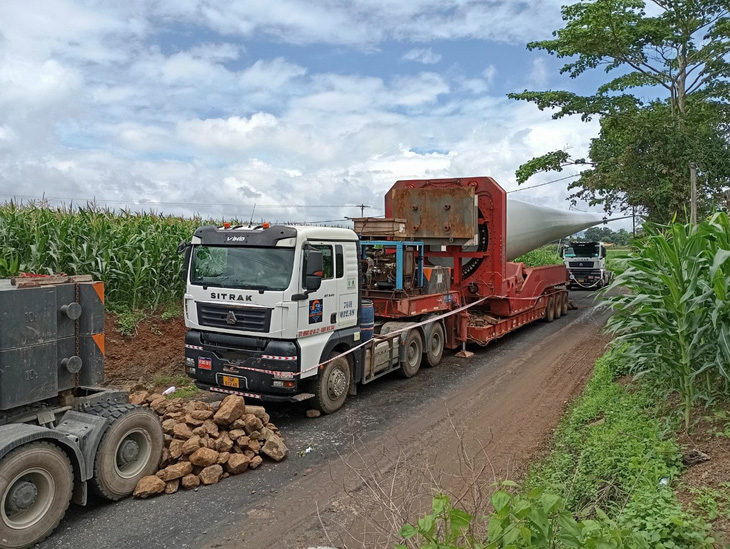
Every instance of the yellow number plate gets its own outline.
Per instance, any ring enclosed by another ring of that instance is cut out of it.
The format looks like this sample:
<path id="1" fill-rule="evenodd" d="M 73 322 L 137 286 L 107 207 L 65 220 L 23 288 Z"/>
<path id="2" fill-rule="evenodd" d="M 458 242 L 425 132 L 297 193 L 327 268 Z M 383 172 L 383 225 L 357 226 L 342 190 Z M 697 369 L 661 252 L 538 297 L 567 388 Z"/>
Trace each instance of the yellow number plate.
<path id="1" fill-rule="evenodd" d="M 238 378 L 230 376 L 222 376 L 222 381 L 223 385 L 230 387 L 238 388 L 240 387 L 239 383 L 240 381 Z"/>

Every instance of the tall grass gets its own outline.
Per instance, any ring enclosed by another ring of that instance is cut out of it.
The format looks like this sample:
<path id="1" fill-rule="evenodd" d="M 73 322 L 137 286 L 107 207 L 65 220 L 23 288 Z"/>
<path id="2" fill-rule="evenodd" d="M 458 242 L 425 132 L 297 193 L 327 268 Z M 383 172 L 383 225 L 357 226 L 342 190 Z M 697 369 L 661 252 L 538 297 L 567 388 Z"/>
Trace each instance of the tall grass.
<path id="1" fill-rule="evenodd" d="M 718 390 L 727 395 L 730 382 L 730 258 L 730 221 L 727 214 L 721 213 L 698 225 L 645 226 L 646 234 L 642 247 L 626 262 L 627 268 L 608 289 L 619 287 L 629 290 L 607 298 L 615 313 L 608 322 L 608 328 L 618 335 L 617 340 L 629 344 L 634 361 L 632 372 L 638 375 L 647 375 L 660 385 L 679 393 L 683 402 L 685 426 L 689 427 L 692 406 L 699 400 L 709 401 Z"/>
<path id="2" fill-rule="evenodd" d="M 181 298 L 184 291 L 182 276 L 182 259 L 175 251 L 181 241 L 190 239 L 195 228 L 203 222 L 199 219 L 185 219 L 146 213 L 115 212 L 94 207 L 53 209 L 34 205 L 19 206 L 11 203 L 0 206 L 0 277 L 16 276 L 19 272 L 89 274 L 104 282 L 107 302 L 111 310 L 133 309 L 154 307 Z"/>

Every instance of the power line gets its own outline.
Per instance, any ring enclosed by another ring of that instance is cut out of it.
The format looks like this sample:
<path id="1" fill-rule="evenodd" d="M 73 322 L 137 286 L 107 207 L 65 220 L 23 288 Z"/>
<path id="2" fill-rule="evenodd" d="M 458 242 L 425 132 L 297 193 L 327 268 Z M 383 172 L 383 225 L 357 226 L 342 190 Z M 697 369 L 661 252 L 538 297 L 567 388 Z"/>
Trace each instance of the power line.
<path id="1" fill-rule="evenodd" d="M 553 180 L 530 186 L 526 187 L 522 187 L 506 192 L 508 194 L 521 191 L 539 187 L 558 182 L 566 180 L 572 178 L 581 176 L 583 174 L 573 174 L 568 176 Z"/>

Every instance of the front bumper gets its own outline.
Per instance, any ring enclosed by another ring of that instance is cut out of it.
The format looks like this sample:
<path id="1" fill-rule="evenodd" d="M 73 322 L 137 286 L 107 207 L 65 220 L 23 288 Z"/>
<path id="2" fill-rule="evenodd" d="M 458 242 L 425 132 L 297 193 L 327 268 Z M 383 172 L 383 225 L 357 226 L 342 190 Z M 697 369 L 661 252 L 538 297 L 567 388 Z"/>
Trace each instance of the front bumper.
<path id="1" fill-rule="evenodd" d="M 193 382 L 200 389 L 225 394 L 232 394 L 241 396 L 245 398 L 251 398 L 260 400 L 264 402 L 300 402 L 314 397 L 316 395 L 309 393 L 300 393 L 292 395 L 282 395 L 259 393 L 253 393 L 236 389 L 208 384 L 198 381 Z"/>

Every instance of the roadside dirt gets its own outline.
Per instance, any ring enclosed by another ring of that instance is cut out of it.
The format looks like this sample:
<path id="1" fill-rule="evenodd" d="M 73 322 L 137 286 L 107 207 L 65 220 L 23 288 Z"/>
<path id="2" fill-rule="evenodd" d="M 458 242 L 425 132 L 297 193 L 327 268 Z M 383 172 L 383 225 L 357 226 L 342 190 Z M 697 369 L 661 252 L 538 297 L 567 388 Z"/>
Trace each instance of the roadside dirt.
<path id="1" fill-rule="evenodd" d="M 143 385 L 149 389 L 160 388 L 159 380 L 176 376 L 184 376 L 184 339 L 186 331 L 183 317 L 162 320 L 158 317 L 142 320 L 137 327 L 136 334 L 132 336 L 122 335 L 118 330 L 116 317 L 108 313 L 105 320 L 105 385 L 128 390 L 138 385 Z"/>
<path id="2" fill-rule="evenodd" d="M 691 433 L 679 433 L 679 442 L 685 454 L 693 450 L 698 450 L 707 455 L 708 460 L 689 466 L 681 477 L 677 497 L 684 507 L 709 519 L 717 542 L 715 546 L 719 548 L 730 548 L 730 502 L 727 495 L 730 491 L 730 436 L 722 433 L 730 433 L 730 425 L 725 421 L 715 418 L 706 417 L 699 420 L 693 427 Z"/>
<path id="3" fill-rule="evenodd" d="M 593 363 L 604 351 L 607 340 L 600 332 L 601 322 L 587 322 L 581 325 L 567 326 L 543 340 L 539 345 L 526 348 L 520 357 L 494 369 L 467 389 L 429 403 L 426 413 L 415 414 L 369 444 L 356 444 L 354 451 L 317 470 L 309 470 L 289 484 L 285 496 L 272 498 L 269 503 L 240 511 L 243 516 L 253 520 L 245 532 L 235 531 L 211 541 L 205 547 L 222 547 L 291 549 L 325 545 L 340 548 L 387 547 L 398 541 L 394 535 L 406 521 L 414 521 L 428 509 L 435 489 L 450 494 L 454 504 L 477 516 L 485 512 L 496 482 L 507 479 L 520 481 L 530 461 L 548 450 L 551 436 L 570 401 L 580 394 L 592 370 Z M 461 367 L 468 369 L 470 364 L 466 360 Z"/>

